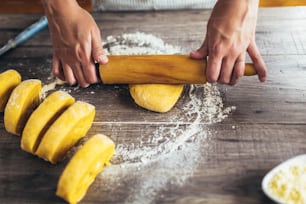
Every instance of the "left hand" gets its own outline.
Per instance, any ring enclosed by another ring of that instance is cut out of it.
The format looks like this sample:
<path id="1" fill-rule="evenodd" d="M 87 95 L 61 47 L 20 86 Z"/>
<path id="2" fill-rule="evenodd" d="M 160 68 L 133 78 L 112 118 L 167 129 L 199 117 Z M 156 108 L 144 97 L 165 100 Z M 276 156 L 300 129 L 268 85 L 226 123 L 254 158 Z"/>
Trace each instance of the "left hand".
<path id="1" fill-rule="evenodd" d="M 100 32 L 99 28 L 91 15 L 87 11 L 80 7 L 76 1 L 49 0 L 44 2 L 48 19 L 53 48 L 53 55 L 52 70 L 55 76 L 71 85 L 77 83 L 82 87 L 86 87 L 93 83 L 97 83 L 99 80 L 96 72 L 95 61 L 101 64 L 106 64 L 108 60 L 102 47 Z"/>
<path id="2" fill-rule="evenodd" d="M 257 18 L 258 4 L 258 0 L 230 0 L 232 1 L 224 0 L 218 0 L 213 10 L 207 26 L 207 33 L 204 41 L 201 47 L 197 50 L 190 53 L 190 57 L 196 59 L 203 59 L 208 57 L 207 61 L 206 76 L 208 82 L 218 82 L 222 84 L 228 84 L 233 85 L 237 83 L 239 79 L 244 75 L 245 65 L 245 56 L 247 51 L 252 60 L 258 75 L 260 81 L 266 81 L 266 72 L 267 72 L 265 64 L 257 48 L 255 40 L 255 31 Z"/>

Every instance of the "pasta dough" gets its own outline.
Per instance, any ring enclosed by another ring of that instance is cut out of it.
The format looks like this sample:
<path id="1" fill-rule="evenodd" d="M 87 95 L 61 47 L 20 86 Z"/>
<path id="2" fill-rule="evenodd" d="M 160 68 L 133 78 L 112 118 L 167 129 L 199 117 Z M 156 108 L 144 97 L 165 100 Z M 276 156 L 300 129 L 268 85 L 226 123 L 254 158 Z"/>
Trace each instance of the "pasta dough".
<path id="1" fill-rule="evenodd" d="M 47 97 L 45 99 L 34 111 L 29 118 L 22 132 L 21 147 L 24 151 L 34 154 L 44 134 L 52 123 L 70 106 L 76 101 L 72 96 L 67 93 L 63 91 L 55 91 Z"/>
<path id="2" fill-rule="evenodd" d="M 184 88 L 184 85 L 177 85 L 155 84 L 136 84 L 134 85 L 129 85 L 130 93 L 136 104 L 146 109 L 157 112 L 161 112 L 161 113 L 169 111 L 176 103 L 180 96 Z"/>
<path id="3" fill-rule="evenodd" d="M 32 113 L 40 103 L 41 81 L 37 79 L 29 79 L 20 83 L 12 92 L 5 107 L 4 114 L 4 126 L 7 132 L 19 136 L 21 136 L 23 128 L 24 128 L 25 124 Z"/>
<path id="4" fill-rule="evenodd" d="M 42 137 L 42 139 L 35 153 L 38 156 L 54 164 L 60 161 L 65 157 L 67 153 L 82 137 L 84 137 L 92 125 L 94 119 L 95 113 L 95 106 L 85 102 L 77 101 L 63 112 L 48 129 Z"/>
<path id="5" fill-rule="evenodd" d="M 84 144 L 75 154 L 69 162 L 62 173 L 58 182 L 56 194 L 57 196 L 61 197 L 70 203 L 78 203 L 85 195 L 89 187 L 94 181 L 98 174 L 103 170 L 104 166 L 110 164 L 110 160 L 114 153 L 115 149 L 115 145 L 113 141 L 108 137 L 102 134 L 97 134 L 88 139 Z"/>

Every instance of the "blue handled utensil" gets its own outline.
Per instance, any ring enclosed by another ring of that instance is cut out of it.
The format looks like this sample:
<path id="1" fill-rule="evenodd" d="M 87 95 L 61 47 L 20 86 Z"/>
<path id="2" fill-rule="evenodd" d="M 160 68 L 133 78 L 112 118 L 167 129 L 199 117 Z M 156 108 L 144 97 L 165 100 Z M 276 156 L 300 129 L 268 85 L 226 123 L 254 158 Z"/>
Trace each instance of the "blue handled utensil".
<path id="1" fill-rule="evenodd" d="M 48 23 L 46 16 L 42 16 L 38 21 L 28 27 L 20 33 L 14 38 L 9 40 L 4 46 L 0 48 L 0 56 L 9 50 L 23 43 L 32 37 L 40 31 L 46 27 L 47 27 Z"/>

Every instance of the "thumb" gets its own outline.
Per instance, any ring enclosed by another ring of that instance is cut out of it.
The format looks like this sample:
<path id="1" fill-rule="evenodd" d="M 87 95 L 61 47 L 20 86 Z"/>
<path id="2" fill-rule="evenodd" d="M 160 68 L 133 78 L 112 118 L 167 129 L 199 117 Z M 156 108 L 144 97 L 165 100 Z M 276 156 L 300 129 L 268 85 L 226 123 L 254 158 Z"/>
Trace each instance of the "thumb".
<path id="1" fill-rule="evenodd" d="M 191 52 L 190 55 L 191 58 L 194 59 L 204 59 L 206 56 L 207 58 L 208 52 L 207 40 L 205 39 L 200 48 Z"/>
<path id="2" fill-rule="evenodd" d="M 95 61 L 100 64 L 104 64 L 108 63 L 108 58 L 104 51 L 102 47 L 102 44 L 100 35 L 93 35 L 92 38 L 92 56 Z"/>

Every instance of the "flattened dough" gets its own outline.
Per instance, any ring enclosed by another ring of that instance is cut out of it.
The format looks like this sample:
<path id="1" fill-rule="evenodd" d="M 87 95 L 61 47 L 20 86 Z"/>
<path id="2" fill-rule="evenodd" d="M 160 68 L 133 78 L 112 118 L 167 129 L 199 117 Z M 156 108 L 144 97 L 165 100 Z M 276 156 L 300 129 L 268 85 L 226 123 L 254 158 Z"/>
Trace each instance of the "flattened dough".
<path id="1" fill-rule="evenodd" d="M 4 112 L 5 107 L 12 92 L 17 85 L 21 83 L 21 77 L 19 73 L 16 70 L 10 69 L 1 73 L 0 74 L 0 112 Z"/>
<path id="2" fill-rule="evenodd" d="M 13 90 L 5 107 L 4 114 L 4 126 L 7 132 L 19 136 L 21 136 L 22 131 L 28 119 L 32 113 L 40 103 L 41 81 L 37 79 L 29 79 L 22 82 Z"/>
<path id="3" fill-rule="evenodd" d="M 169 111 L 176 103 L 181 95 L 182 92 L 184 88 L 184 85 L 176 85 L 154 84 L 135 84 L 133 85 L 129 85 L 130 94 L 134 100 L 137 105 L 146 109 L 157 112 L 161 112 L 161 113 Z"/>
<path id="4" fill-rule="evenodd" d="M 94 181 L 97 176 L 102 170 L 104 166 L 110 164 L 109 161 L 114 153 L 115 149 L 115 145 L 113 141 L 108 137 L 101 134 L 97 134 L 92 137 L 84 143 L 84 144 L 75 154 L 69 162 L 62 173 L 58 182 L 57 188 L 56 195 L 63 198 L 69 203 L 78 203 L 85 195 L 89 187 Z"/>

